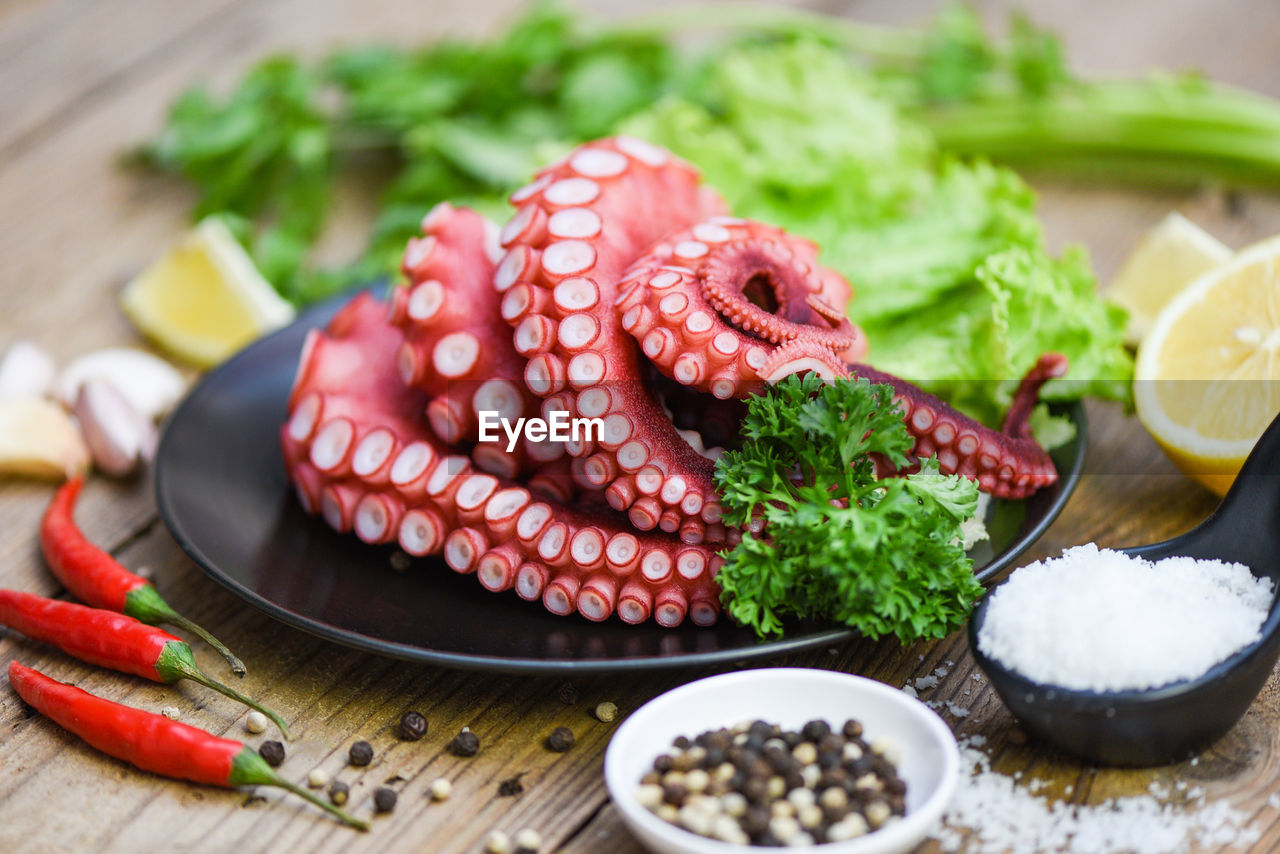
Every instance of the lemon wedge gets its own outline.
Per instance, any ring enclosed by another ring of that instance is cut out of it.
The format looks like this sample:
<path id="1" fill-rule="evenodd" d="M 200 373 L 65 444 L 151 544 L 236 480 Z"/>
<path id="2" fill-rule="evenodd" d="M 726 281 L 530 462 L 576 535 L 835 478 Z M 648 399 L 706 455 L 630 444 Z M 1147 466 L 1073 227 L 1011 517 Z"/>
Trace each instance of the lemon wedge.
<path id="1" fill-rule="evenodd" d="M 120 299 L 124 313 L 142 333 L 173 354 L 199 367 L 209 367 L 222 361 L 254 339 L 293 320 L 294 308 L 279 296 L 253 265 L 252 261 L 221 220 L 209 219 L 202 221 L 185 239 L 127 284 Z"/>
<path id="2" fill-rule="evenodd" d="M 1149 331 L 1156 315 L 1177 293 L 1202 274 L 1227 262 L 1232 257 L 1232 251 L 1220 241 L 1178 213 L 1172 212 L 1157 225 L 1144 235 L 1122 264 L 1120 269 L 1111 282 L 1106 297 L 1127 309 L 1130 315 L 1125 337 L 1127 343 L 1136 346 Z"/>
<path id="3" fill-rule="evenodd" d="M 1255 443 L 1280 409 L 1280 235 L 1244 249 L 1229 262 L 1206 273 L 1182 290 L 1160 311 L 1139 349 L 1135 369 L 1135 402 L 1139 419 L 1179 468 L 1220 494 L 1226 491 Z"/>

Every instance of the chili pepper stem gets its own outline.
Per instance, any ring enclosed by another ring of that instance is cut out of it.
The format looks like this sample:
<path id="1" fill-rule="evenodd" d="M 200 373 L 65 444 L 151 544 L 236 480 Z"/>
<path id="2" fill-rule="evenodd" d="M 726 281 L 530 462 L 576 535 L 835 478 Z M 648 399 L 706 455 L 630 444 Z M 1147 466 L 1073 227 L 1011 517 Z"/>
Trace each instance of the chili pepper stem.
<path id="1" fill-rule="evenodd" d="M 264 714 L 273 721 L 287 741 L 292 739 L 290 732 L 286 723 L 278 713 L 225 685 L 207 676 L 201 671 L 196 669 L 183 672 L 183 677 L 199 683 Z"/>
<path id="2" fill-rule="evenodd" d="M 370 827 L 368 823 L 323 800 L 311 792 L 284 779 L 269 766 L 252 748 L 247 747 L 235 756 L 228 782 L 232 785 L 263 785 L 281 788 L 293 793 L 322 809 L 344 823 L 361 831 L 368 831 Z"/>
<path id="3" fill-rule="evenodd" d="M 292 740 L 286 723 L 279 714 L 246 696 L 206 675 L 196 663 L 189 646 L 182 642 L 174 640 L 167 645 L 155 664 L 156 671 L 163 681 L 172 682 L 181 679 L 189 679 L 207 687 L 262 713 L 272 720 L 280 730 L 286 740 Z"/>
<path id="4" fill-rule="evenodd" d="M 235 676 L 242 677 L 248 672 L 244 663 L 216 638 L 207 631 L 174 610 L 159 594 L 150 583 L 132 590 L 126 598 L 124 613 L 148 624 L 158 624 L 162 623 L 174 626 L 197 636 L 225 658 Z"/>

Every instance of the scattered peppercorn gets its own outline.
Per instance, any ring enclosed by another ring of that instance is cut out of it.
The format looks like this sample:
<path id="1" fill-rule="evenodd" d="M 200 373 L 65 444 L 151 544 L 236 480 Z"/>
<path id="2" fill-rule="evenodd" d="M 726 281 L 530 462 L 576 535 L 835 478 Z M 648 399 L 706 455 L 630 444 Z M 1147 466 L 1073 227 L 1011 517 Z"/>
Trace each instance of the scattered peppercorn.
<path id="1" fill-rule="evenodd" d="M 523 829 L 517 833 L 514 840 L 516 845 L 515 854 L 537 854 L 542 844 L 541 835 L 531 829 Z"/>
<path id="2" fill-rule="evenodd" d="M 262 713 L 255 710 L 250 712 L 246 717 L 245 722 L 245 727 L 248 732 L 255 734 L 263 733 L 266 729 L 268 724 L 268 718 Z"/>
<path id="3" fill-rule="evenodd" d="M 273 740 L 267 740 L 257 749 L 261 757 L 272 767 L 279 767 L 284 761 L 286 757 L 285 748 L 281 742 Z"/>
<path id="4" fill-rule="evenodd" d="M 566 705 L 576 705 L 579 701 L 579 692 L 573 684 L 568 682 L 563 682 L 558 689 L 558 697 L 561 702 Z"/>
<path id="5" fill-rule="evenodd" d="M 458 756 L 465 757 L 472 757 L 478 753 L 480 745 L 478 737 L 468 728 L 464 728 L 454 737 L 449 746 L 451 752 Z"/>
<path id="6" fill-rule="evenodd" d="M 547 740 L 547 746 L 552 750 L 556 752 L 565 752 L 572 748 L 575 740 L 573 733 L 569 728 L 561 726 L 554 729 L 551 733 Z"/>
<path id="7" fill-rule="evenodd" d="M 865 742 L 861 723 L 849 720 L 838 731 L 825 721 L 813 720 L 794 732 L 763 721 L 745 722 L 733 728 L 704 732 L 695 738 L 677 737 L 669 750 L 656 757 L 651 770 L 643 776 L 636 792 L 637 802 L 664 820 L 700 835 L 735 844 L 763 846 L 804 846 L 852 839 L 879 828 L 904 815 L 906 786 L 895 768 L 896 748 L 886 741 Z"/>
<path id="8" fill-rule="evenodd" d="M 602 722 L 612 722 L 616 717 L 619 708 L 613 702 L 603 702 L 598 704 L 595 710 L 595 716 Z"/>
<path id="9" fill-rule="evenodd" d="M 430 789 L 430 795 L 433 800 L 440 801 L 446 800 L 450 797 L 452 790 L 452 784 L 447 778 L 441 777 L 432 782 Z"/>
<path id="10" fill-rule="evenodd" d="M 360 740 L 352 744 L 349 750 L 348 763 L 353 766 L 360 767 L 368 766 L 371 762 L 373 758 L 374 752 L 370 743 L 364 740 Z"/>
<path id="11" fill-rule="evenodd" d="M 387 787 L 379 787 L 374 794 L 374 802 L 376 811 L 380 813 L 385 813 L 390 812 L 395 809 L 398 798 L 396 791 Z"/>
<path id="12" fill-rule="evenodd" d="M 310 771 L 307 778 L 307 785 L 311 788 L 323 788 L 330 780 L 329 774 L 321 768 L 315 768 Z"/>
<path id="13" fill-rule="evenodd" d="M 488 836 L 486 840 L 485 851 L 489 854 L 510 854 L 511 848 L 511 842 L 509 836 L 501 830 L 494 830 Z"/>
<path id="14" fill-rule="evenodd" d="M 428 723 L 425 717 L 417 711 L 410 710 L 405 712 L 399 723 L 398 730 L 399 739 L 410 741 L 417 741 L 424 737 L 428 730 Z"/>
<path id="15" fill-rule="evenodd" d="M 334 781 L 329 788 L 329 797 L 332 804 L 340 806 L 347 803 L 349 796 L 349 788 L 347 784 L 341 781 Z"/>
<path id="16" fill-rule="evenodd" d="M 520 779 L 528 772 L 520 772 L 515 775 L 500 782 L 498 789 L 498 795 L 501 797 L 513 797 L 522 794 L 525 789 Z"/>

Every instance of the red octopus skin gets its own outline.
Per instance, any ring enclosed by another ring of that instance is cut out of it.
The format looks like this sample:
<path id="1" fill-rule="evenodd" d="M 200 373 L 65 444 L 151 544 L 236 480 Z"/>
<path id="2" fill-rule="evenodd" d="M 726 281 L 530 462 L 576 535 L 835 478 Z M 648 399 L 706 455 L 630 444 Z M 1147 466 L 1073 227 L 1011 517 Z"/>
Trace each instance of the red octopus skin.
<path id="1" fill-rule="evenodd" d="M 533 183 L 511 197 L 520 208 L 501 234 L 508 251 L 495 273 L 494 286 L 503 296 L 502 314 L 514 327 L 515 348 L 529 360 L 524 376 L 531 391 L 547 400 L 543 413 L 560 408 L 574 416 L 603 418 L 604 437 L 567 447 L 572 456 L 585 458 L 582 472 L 587 488 L 605 489 L 610 506 L 627 514 L 636 529 L 675 532 L 687 543 L 723 541 L 726 536 L 712 482 L 713 463 L 693 450 L 681 437 L 643 382 L 639 350 L 623 328 L 614 305 L 624 272 L 664 235 L 721 211 L 722 203 L 701 186 L 696 171 L 663 150 L 640 141 L 618 138 L 580 147 L 559 164 L 542 171 Z"/>
<path id="2" fill-rule="evenodd" d="M 636 264 L 624 282 L 614 310 L 621 312 L 621 325 L 639 342 L 645 356 L 668 378 L 721 399 L 739 399 L 763 390 L 768 367 L 780 346 L 801 339 L 830 353 L 828 374 L 839 374 L 843 358 L 856 361 L 866 352 L 865 336 L 843 315 L 849 289 L 840 275 L 817 264 L 817 247 L 813 243 L 764 224 L 727 217 L 717 217 L 667 237 Z M 783 375 L 796 372 L 779 363 L 773 370 Z"/>
<path id="3" fill-rule="evenodd" d="M 476 573 L 487 590 L 515 589 L 522 598 L 538 600 L 557 615 L 576 611 L 591 620 L 603 620 L 615 612 L 631 624 L 653 617 L 662 626 L 676 626 L 687 617 L 699 626 L 713 624 L 719 612 L 718 589 L 712 578 L 723 560 L 708 548 L 681 544 L 665 534 L 634 532 L 608 509 L 567 505 L 555 498 L 535 494 L 528 486 L 478 471 L 467 456 L 455 454 L 430 431 L 424 417 L 427 393 L 405 385 L 396 372 L 395 357 L 405 339 L 386 319 L 386 307 L 366 293 L 345 306 L 325 331 L 309 335 L 282 434 L 285 460 L 305 509 L 321 512 L 330 526 L 372 543 L 396 541 L 413 556 L 441 553 L 457 572 Z"/>
<path id="4" fill-rule="evenodd" d="M 997 432 L 956 411 L 936 397 L 897 377 L 862 365 L 848 365 L 850 373 L 873 382 L 890 384 L 915 442 L 908 456 L 913 460 L 920 457 L 937 456 L 942 474 L 962 474 L 977 481 L 980 489 L 1000 498 L 1021 499 L 1056 481 L 1056 467 L 1047 452 L 1032 437 L 1028 420 L 1037 400 L 1039 390 L 1048 380 L 1065 375 L 1068 366 L 1066 357 L 1055 353 L 1047 353 L 1041 357 L 1022 379 L 1001 431 Z"/>
<path id="5" fill-rule="evenodd" d="M 540 403 L 523 384 L 525 360 L 515 351 L 509 336 L 494 333 L 504 328 L 500 315 L 500 297 L 491 287 L 495 264 L 489 257 L 490 221 L 474 211 L 440 203 L 422 221 L 423 236 L 410 240 L 401 266 L 408 284 L 393 291 L 390 308 L 390 321 L 404 333 L 404 341 L 396 355 L 395 364 L 403 383 L 420 388 L 430 396 L 426 409 L 429 426 L 446 445 L 477 440 L 477 412 L 488 409 L 512 420 L 538 415 Z M 509 454 L 504 443 L 479 444 L 473 452 L 478 466 L 491 473 L 511 477 L 563 455 L 562 444 L 523 442 Z"/>
<path id="6" fill-rule="evenodd" d="M 484 586 L 542 600 L 551 611 L 603 619 L 616 610 L 626 622 L 709 623 L 719 611 L 714 573 L 722 561 L 706 543 L 734 545 L 742 534 L 721 524 L 706 450 L 692 446 L 656 397 L 658 372 L 675 381 L 662 391 L 674 404 L 698 412 L 698 429 L 737 433 L 732 399 L 717 409 L 686 397 L 694 392 L 739 399 L 788 374 L 812 370 L 827 378 L 855 374 L 893 385 L 915 443 L 914 456 L 937 454 L 944 471 L 965 474 L 999 497 L 1023 497 L 1057 478 L 1052 462 L 1030 436 L 1026 421 L 1042 382 L 1065 371 L 1065 358 L 1047 353 L 1023 381 L 1002 433 L 989 430 L 904 381 L 856 363 L 866 354 L 865 338 L 841 314 L 852 293 L 843 277 L 817 264 L 815 245 L 769 226 L 723 216 L 721 202 L 689 166 L 649 143 L 623 137 L 583 145 L 511 197 L 520 208 L 500 234 L 506 253 L 495 267 L 491 225 L 476 213 L 442 204 L 423 220 L 424 236 L 410 243 L 403 266 L 410 285 L 394 294 L 389 311 L 365 295 L 308 338 L 282 434 L 286 463 L 305 509 L 370 542 L 397 542 L 412 555 L 440 554 L 459 572 L 476 572 Z M 568 444 L 569 458 L 529 445 L 507 455 L 499 446 L 475 443 L 476 411 L 490 406 L 522 415 L 559 411 L 605 419 L 605 438 Z"/>

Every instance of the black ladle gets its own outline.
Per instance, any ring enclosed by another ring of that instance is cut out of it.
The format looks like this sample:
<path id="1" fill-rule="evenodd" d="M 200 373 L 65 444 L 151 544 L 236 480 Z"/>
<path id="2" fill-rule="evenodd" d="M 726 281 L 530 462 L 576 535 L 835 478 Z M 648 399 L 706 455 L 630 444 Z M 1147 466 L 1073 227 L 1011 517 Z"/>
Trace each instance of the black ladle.
<path id="1" fill-rule="evenodd" d="M 1112 692 L 1070 690 L 1036 683 L 982 654 L 977 642 L 991 593 L 986 594 L 969 623 L 970 648 L 978 664 L 1027 731 L 1060 748 L 1095 763 L 1126 766 L 1147 766 L 1179 761 L 1203 749 L 1227 732 L 1251 705 L 1280 656 L 1280 597 L 1274 599 L 1259 640 L 1221 661 L 1201 676 L 1152 689 Z M 1277 416 L 1264 433 L 1216 510 L 1202 523 L 1185 534 L 1160 543 L 1123 549 L 1127 554 L 1153 560 L 1176 555 L 1239 562 L 1280 588 L 1280 420 Z"/>

